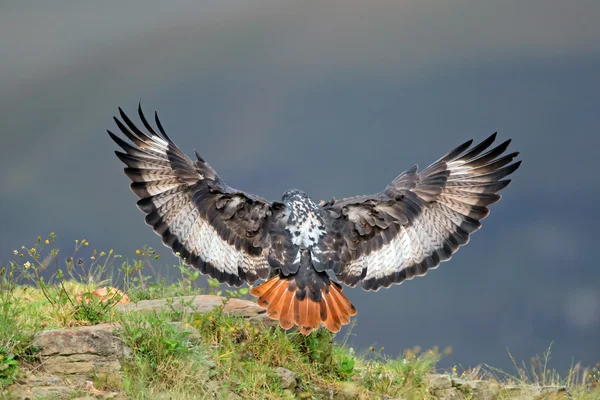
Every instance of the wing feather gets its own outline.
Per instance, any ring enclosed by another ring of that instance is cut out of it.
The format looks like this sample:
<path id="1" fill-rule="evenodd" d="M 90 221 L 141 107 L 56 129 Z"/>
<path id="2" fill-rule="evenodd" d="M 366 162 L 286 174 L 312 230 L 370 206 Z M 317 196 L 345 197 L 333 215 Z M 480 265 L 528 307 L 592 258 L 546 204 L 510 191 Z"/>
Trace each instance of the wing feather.
<path id="1" fill-rule="evenodd" d="M 149 124 L 140 107 L 138 113 L 146 131 L 139 129 L 119 107 L 119 118 L 113 118 L 119 130 L 129 142 L 109 131 L 110 136 L 124 152 L 116 151 L 117 157 L 126 165 L 125 172 L 132 182 L 130 187 L 139 198 L 137 205 L 146 215 L 145 220 L 162 239 L 163 243 L 170 248 L 188 264 L 198 268 L 202 273 L 232 285 L 239 286 L 245 281 L 253 284 L 258 278 L 266 278 L 269 271 L 267 256 L 271 238 L 268 233 L 271 223 L 269 219 L 273 213 L 270 203 L 263 199 L 231 188 L 221 180 L 211 166 L 196 153 L 198 161 L 192 161 L 175 145 L 166 133 L 156 114 L 155 120 L 159 133 Z"/>
<path id="2" fill-rule="evenodd" d="M 509 185 L 510 179 L 503 179 L 513 173 L 520 165 L 521 161 L 513 162 L 518 152 L 503 155 L 510 144 L 510 139 L 493 148 L 496 133 L 471 148 L 472 140 L 463 143 L 420 172 L 415 165 L 395 178 L 382 192 L 369 196 L 359 196 L 325 203 L 321 210 L 327 225 L 327 233 L 318 244 L 320 251 L 316 252 L 316 264 L 330 266 L 341 281 L 351 286 L 360 283 L 365 290 L 376 290 L 423 275 L 443 262 L 449 260 L 460 247 L 468 243 L 470 235 L 481 227 L 481 221 L 490 213 L 487 207 L 501 199 L 499 192 Z M 335 253 L 343 256 L 334 258 Z"/>

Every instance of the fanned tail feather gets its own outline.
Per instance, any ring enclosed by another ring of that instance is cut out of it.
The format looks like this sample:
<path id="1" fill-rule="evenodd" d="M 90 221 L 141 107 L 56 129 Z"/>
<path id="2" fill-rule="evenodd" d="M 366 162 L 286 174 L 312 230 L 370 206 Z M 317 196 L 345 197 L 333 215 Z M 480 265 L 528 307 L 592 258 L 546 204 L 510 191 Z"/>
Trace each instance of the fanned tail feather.
<path id="1" fill-rule="evenodd" d="M 348 324 L 352 316 L 356 315 L 357 311 L 348 299 L 343 295 L 341 286 L 335 282 L 331 281 L 321 289 L 319 293 L 313 293 L 308 286 L 301 291 L 298 287 L 293 276 L 286 277 L 275 276 L 258 286 L 251 289 L 250 292 L 253 296 L 258 297 L 257 304 L 267 310 L 267 315 L 274 320 L 278 320 L 281 327 L 287 330 L 297 325 L 301 334 L 308 335 L 322 324 L 330 331 L 338 332 L 342 326 Z"/>

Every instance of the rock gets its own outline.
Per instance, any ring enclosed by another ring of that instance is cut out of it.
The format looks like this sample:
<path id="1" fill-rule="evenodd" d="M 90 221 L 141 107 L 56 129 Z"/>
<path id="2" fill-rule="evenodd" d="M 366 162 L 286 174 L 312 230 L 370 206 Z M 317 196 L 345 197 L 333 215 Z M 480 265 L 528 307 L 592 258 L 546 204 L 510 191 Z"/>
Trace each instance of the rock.
<path id="1" fill-rule="evenodd" d="M 549 397 L 555 395 L 557 396 L 564 395 L 568 395 L 566 386 L 545 386 L 541 388 L 541 396 L 545 398 L 547 397 L 552 398 L 554 397 Z"/>
<path id="2" fill-rule="evenodd" d="M 428 386 L 431 391 L 437 391 L 452 388 L 452 381 L 449 375 L 442 374 L 430 374 L 428 377 Z"/>
<path id="3" fill-rule="evenodd" d="M 280 386 L 283 390 L 288 389 L 293 391 L 296 389 L 298 382 L 298 375 L 295 373 L 283 367 L 279 367 L 275 369 L 274 373 L 279 377 L 280 381 Z"/>
<path id="4" fill-rule="evenodd" d="M 314 387 L 314 394 L 319 397 L 316 398 L 324 399 L 328 399 L 332 400 L 334 395 L 334 390 L 332 389 L 316 387 L 315 389 Z M 311 393 L 302 393 L 299 397 L 301 398 L 305 398 L 309 399 L 312 398 L 310 394 Z M 303 396 L 308 395 L 308 398 Z"/>
<path id="5" fill-rule="evenodd" d="M 479 380 L 473 381 L 466 381 L 463 387 L 468 389 L 468 391 L 471 395 L 471 400 L 485 400 L 494 399 L 500 393 L 501 387 L 498 383 L 493 381 Z"/>
<path id="6" fill-rule="evenodd" d="M 45 399 L 65 399 L 72 398 L 78 390 L 76 388 L 67 386 L 45 386 L 39 387 L 33 386 L 35 387 L 23 387 L 23 390 L 11 391 L 11 395 L 19 399 L 27 400 L 40 398 Z"/>
<path id="7" fill-rule="evenodd" d="M 459 378 L 451 378 L 451 381 L 452 387 L 459 387 L 463 386 L 468 382 L 464 380 Z"/>
<path id="8" fill-rule="evenodd" d="M 45 371 L 58 377 L 68 377 L 71 381 L 78 382 L 85 381 L 88 376 L 92 374 L 108 377 L 120 376 L 121 366 L 120 360 L 127 354 L 123 341 L 112 333 L 117 325 L 111 324 L 102 324 L 93 326 L 62 330 L 51 330 L 40 332 L 34 336 L 33 345 L 40 349 L 39 354 L 44 367 Z"/>
<path id="9" fill-rule="evenodd" d="M 115 309 L 121 312 L 127 312 L 135 310 L 145 312 L 156 310 L 173 308 L 188 313 L 208 313 L 216 308 L 224 305 L 223 311 L 231 315 L 247 318 L 255 322 L 259 322 L 267 326 L 275 325 L 276 321 L 269 318 L 266 314 L 266 310 L 262 308 L 252 301 L 232 298 L 228 299 L 224 297 L 211 295 L 196 295 L 192 296 L 184 296 L 179 298 L 151 300 L 144 300 L 137 303 L 121 304 L 117 305 Z"/>
<path id="10" fill-rule="evenodd" d="M 537 399 L 541 395 L 542 389 L 540 386 L 522 385 L 517 385 L 513 386 L 511 385 L 509 386 L 504 386 L 501 391 L 501 395 L 512 400 L 532 400 Z"/>
<path id="11" fill-rule="evenodd" d="M 26 370 L 23 375 L 16 384 L 12 385 L 9 389 L 7 398 L 12 399 L 22 399 L 55 398 L 70 398 L 77 392 L 77 388 L 70 386 L 65 382 L 56 376 L 50 375 L 36 375 Z M 3 398 L 0 394 L 0 398 Z"/>
<path id="12" fill-rule="evenodd" d="M 462 400 L 467 398 L 469 398 L 455 388 L 450 387 L 452 388 L 448 388 L 434 391 L 433 396 L 432 398 L 436 400 Z"/>

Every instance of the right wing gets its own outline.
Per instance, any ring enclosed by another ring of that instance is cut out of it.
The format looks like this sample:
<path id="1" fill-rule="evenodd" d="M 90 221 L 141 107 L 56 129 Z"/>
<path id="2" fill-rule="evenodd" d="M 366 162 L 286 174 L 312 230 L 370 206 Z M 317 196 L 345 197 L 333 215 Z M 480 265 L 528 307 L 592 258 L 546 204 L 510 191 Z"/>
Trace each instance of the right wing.
<path id="1" fill-rule="evenodd" d="M 315 253 L 317 270 L 332 269 L 340 281 L 352 287 L 358 283 L 366 290 L 377 290 L 426 273 L 430 269 L 436 268 L 442 261 L 449 260 L 459 247 L 467 243 L 471 234 L 481 227 L 480 221 L 488 215 L 489 211 L 487 207 L 500 199 L 499 192 L 511 182 L 505 178 L 518 168 L 521 162 L 511 163 L 518 153 L 512 153 L 502 156 L 509 144 L 509 140 L 484 153 L 494 142 L 495 134 L 471 148 L 472 141 L 468 141 L 447 154 L 421 172 L 415 166 L 401 174 L 381 192 L 374 195 L 353 197 L 324 204 L 321 209 L 327 226 L 327 233 L 320 241 Z"/>
<path id="2" fill-rule="evenodd" d="M 114 152 L 127 166 L 124 171 L 132 181 L 131 189 L 140 199 L 136 204 L 147 215 L 145 220 L 162 239 L 163 243 L 181 257 L 186 264 L 196 267 L 202 273 L 233 286 L 241 286 L 243 282 L 254 283 L 258 278 L 265 279 L 269 273 L 269 264 L 267 258 L 277 260 L 282 264 L 287 264 L 289 240 L 280 225 L 285 225 L 287 210 L 281 203 L 271 204 L 264 199 L 229 187 L 219 177 L 210 165 L 196 153 L 197 161 L 192 161 L 172 141 L 165 132 L 156 114 L 155 119 L 160 135 L 150 126 L 139 106 L 138 114 L 147 132 L 140 131 L 119 107 L 121 120 L 114 118 L 119 129 L 132 145 L 109 131 L 109 135 L 125 152 Z"/>

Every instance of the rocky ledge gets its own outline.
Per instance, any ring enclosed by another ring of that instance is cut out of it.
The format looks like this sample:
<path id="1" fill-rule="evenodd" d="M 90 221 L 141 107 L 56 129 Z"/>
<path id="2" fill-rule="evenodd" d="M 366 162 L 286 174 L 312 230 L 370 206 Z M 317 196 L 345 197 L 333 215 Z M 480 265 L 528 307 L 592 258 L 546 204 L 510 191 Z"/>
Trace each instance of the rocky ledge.
<path id="1" fill-rule="evenodd" d="M 56 399 L 98 399 L 121 398 L 119 393 L 98 391 L 92 384 L 91 377 L 105 381 L 110 380 L 121 380 L 122 363 L 129 355 L 129 351 L 120 338 L 115 335 L 116 324 L 105 324 L 60 330 L 46 330 L 35 335 L 34 345 L 39 348 L 40 364 L 31 370 L 26 372 L 24 377 L 5 394 L 8 398 L 23 399 L 51 398 Z M 427 399 L 432 400 L 451 400 L 458 399 L 481 400 L 520 400 L 565 399 L 569 398 L 565 388 L 532 386 L 523 385 L 509 386 L 486 380 L 460 380 L 441 374 L 431 374 L 428 378 Z M 176 310 L 193 313 L 206 313 L 224 304 L 223 311 L 233 315 L 248 318 L 251 322 L 266 326 L 275 323 L 265 315 L 265 311 L 253 302 L 239 299 L 227 299 L 217 296 L 199 295 L 181 298 L 171 301 L 164 299 L 117 305 L 117 310 L 124 312 L 136 311 L 145 312 L 162 309 Z M 282 386 L 292 391 L 299 385 L 298 375 L 284 368 L 279 368 L 275 371 L 280 377 Z M 348 399 L 347 395 L 321 390 L 321 398 L 340 399 Z M 191 330 L 191 339 L 199 339 L 197 330 Z M 181 323 L 174 323 L 180 330 L 189 329 Z"/>
<path id="2" fill-rule="evenodd" d="M 35 334 L 33 345 L 39 349 L 40 365 L 32 370 L 26 372 L 23 378 L 9 389 L 9 398 L 24 399 L 53 398 L 74 398 L 79 393 L 96 398 L 109 398 L 116 397 L 117 393 L 103 393 L 93 387 L 90 377 L 105 380 L 121 380 L 122 360 L 129 356 L 129 351 L 122 341 L 115 333 L 118 324 L 106 323 L 97 325 L 58 330 L 47 330 Z M 223 311 L 232 315 L 246 318 L 253 323 L 263 326 L 272 326 L 273 322 L 257 304 L 248 300 L 232 299 L 210 295 L 197 295 L 170 299 L 148 300 L 136 303 L 118 304 L 115 309 L 125 313 L 134 311 L 147 312 L 160 309 L 190 313 L 207 313 L 222 305 Z M 192 339 L 198 339 L 199 333 L 194 329 L 188 328 L 182 323 L 173 323 L 177 328 L 190 331 Z"/>

